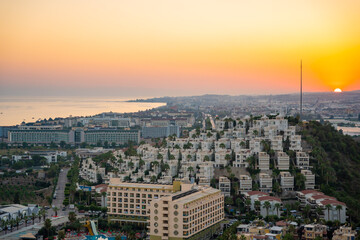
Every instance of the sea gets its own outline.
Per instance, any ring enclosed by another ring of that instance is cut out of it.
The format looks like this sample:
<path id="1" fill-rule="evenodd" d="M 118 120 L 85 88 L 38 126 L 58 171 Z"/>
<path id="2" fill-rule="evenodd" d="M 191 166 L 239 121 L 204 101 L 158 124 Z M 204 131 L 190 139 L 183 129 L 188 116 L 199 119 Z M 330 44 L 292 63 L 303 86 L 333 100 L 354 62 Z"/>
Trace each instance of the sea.
<path id="1" fill-rule="evenodd" d="M 0 126 L 11 126 L 21 124 L 21 122 L 34 122 L 38 120 L 46 118 L 46 119 L 60 117 L 90 116 L 105 112 L 125 113 L 142 111 L 166 105 L 165 103 L 155 103 L 128 102 L 126 101 L 139 98 L 103 98 L 95 97 L 97 98 L 74 97 L 12 97 L 10 98 L 0 97 Z"/>

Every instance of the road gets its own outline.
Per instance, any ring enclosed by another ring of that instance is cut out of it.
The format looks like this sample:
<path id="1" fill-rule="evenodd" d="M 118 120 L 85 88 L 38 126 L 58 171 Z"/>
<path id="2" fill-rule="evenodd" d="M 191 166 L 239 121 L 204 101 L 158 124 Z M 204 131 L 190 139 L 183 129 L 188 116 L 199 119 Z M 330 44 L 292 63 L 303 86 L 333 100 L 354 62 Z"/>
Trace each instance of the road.
<path id="1" fill-rule="evenodd" d="M 61 216 L 65 216 L 63 215 L 67 214 L 62 211 L 63 206 L 63 202 L 65 198 L 64 192 L 66 183 L 67 183 L 67 174 L 69 170 L 69 168 L 65 168 L 60 172 L 56 189 L 57 194 L 56 195 L 56 199 L 53 199 L 52 206 L 54 206 L 58 208 L 58 215 Z M 49 216 L 54 216 L 55 214 L 55 212 L 51 209 L 49 209 L 48 212 Z"/>

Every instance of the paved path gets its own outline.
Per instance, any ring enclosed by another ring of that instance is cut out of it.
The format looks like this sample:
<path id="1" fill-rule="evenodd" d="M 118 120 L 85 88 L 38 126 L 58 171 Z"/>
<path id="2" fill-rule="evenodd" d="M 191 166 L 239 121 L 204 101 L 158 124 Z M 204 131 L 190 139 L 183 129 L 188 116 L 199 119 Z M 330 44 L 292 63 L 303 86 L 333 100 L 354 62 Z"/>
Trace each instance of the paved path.
<path id="1" fill-rule="evenodd" d="M 57 194 L 56 199 L 53 199 L 52 206 L 54 206 L 58 208 L 58 216 L 62 216 L 67 215 L 66 213 L 62 211 L 63 206 L 63 202 L 65 198 L 64 192 L 65 188 L 65 186 L 68 180 L 67 178 L 67 174 L 69 170 L 69 168 L 65 168 L 60 172 L 56 189 Z M 48 212 L 48 216 L 54 216 L 55 214 L 55 212 L 51 209 L 49 209 Z"/>

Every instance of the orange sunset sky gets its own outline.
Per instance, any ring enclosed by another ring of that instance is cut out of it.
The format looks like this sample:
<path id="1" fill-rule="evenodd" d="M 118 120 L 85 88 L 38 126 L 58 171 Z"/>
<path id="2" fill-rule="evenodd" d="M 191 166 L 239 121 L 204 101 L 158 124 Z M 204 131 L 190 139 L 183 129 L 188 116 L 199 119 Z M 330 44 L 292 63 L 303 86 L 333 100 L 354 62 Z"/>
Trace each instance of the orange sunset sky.
<path id="1" fill-rule="evenodd" d="M 9 96 L 24 95 L 84 95 L 88 94 L 133 97 L 131 96 L 196 95 L 209 93 L 220 94 L 269 94 L 298 92 L 299 86 L 300 59 L 303 59 L 304 92 L 330 91 L 338 87 L 346 91 L 360 89 L 360 0 L 304 0 L 300 1 L 284 0 L 256 0 L 252 1 L 232 0 L 181 0 L 133 0 L 129 1 L 115 0 L 98 1 L 88 0 L 2 0 L 0 4 L 0 94 Z"/>

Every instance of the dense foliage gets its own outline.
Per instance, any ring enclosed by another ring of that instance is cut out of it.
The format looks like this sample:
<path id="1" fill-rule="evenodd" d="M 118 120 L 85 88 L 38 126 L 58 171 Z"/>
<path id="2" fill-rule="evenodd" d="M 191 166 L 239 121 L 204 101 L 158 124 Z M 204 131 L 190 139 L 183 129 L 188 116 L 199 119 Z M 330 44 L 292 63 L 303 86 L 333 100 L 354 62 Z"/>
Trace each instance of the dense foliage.
<path id="1" fill-rule="evenodd" d="M 314 166 L 314 170 L 316 175 L 316 182 L 324 193 L 335 197 L 340 201 L 345 202 L 348 208 L 347 212 L 351 221 L 359 225 L 360 221 L 360 170 L 360 144 L 351 137 L 338 132 L 330 123 L 326 123 L 322 124 L 312 120 L 311 122 L 304 124 L 302 134 L 305 141 L 309 144 L 312 149 L 311 154 L 311 165 Z"/>

